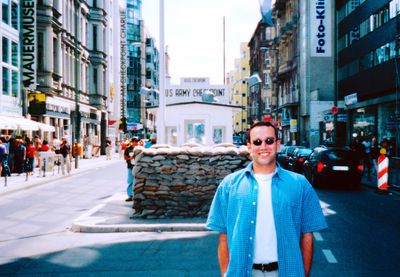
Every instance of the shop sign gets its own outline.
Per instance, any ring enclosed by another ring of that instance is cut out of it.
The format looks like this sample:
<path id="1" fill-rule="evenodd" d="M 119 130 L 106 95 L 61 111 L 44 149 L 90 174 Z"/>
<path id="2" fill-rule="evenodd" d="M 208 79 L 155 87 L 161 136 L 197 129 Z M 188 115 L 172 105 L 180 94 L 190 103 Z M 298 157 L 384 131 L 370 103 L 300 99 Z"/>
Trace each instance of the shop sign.
<path id="1" fill-rule="evenodd" d="M 28 112 L 31 114 L 38 115 L 45 114 L 46 112 L 46 94 L 44 93 L 38 93 L 34 92 L 28 94 L 28 99 L 29 103 Z"/>
<path id="2" fill-rule="evenodd" d="M 290 132 L 292 133 L 296 133 L 297 131 L 297 119 L 291 119 L 290 122 Z"/>
<path id="3" fill-rule="evenodd" d="M 22 22 L 21 31 L 21 46 L 22 64 L 22 83 L 25 88 L 36 89 L 36 50 L 37 46 L 36 31 L 36 0 L 23 0 L 21 3 L 21 10 L 22 14 L 21 18 Z"/>
<path id="4" fill-rule="evenodd" d="M 346 96 L 344 96 L 345 105 L 348 106 L 354 104 L 356 104 L 358 102 L 357 93 L 354 93 L 350 94 Z"/>
<path id="5" fill-rule="evenodd" d="M 315 1 L 312 1 L 311 8 L 311 24 L 310 22 L 311 30 L 311 57 L 331 57 L 332 53 L 332 29 L 333 31 L 331 18 L 332 10 L 332 1 L 326 0 L 319 0 Z"/>
<path id="6" fill-rule="evenodd" d="M 127 130 L 130 131 L 135 131 L 143 129 L 143 125 L 139 123 L 129 122 L 127 124 Z"/>
<path id="7" fill-rule="evenodd" d="M 49 111 L 61 113 L 65 114 L 69 114 L 69 110 L 70 111 L 68 107 L 60 106 L 48 103 L 46 103 L 46 110 Z"/>

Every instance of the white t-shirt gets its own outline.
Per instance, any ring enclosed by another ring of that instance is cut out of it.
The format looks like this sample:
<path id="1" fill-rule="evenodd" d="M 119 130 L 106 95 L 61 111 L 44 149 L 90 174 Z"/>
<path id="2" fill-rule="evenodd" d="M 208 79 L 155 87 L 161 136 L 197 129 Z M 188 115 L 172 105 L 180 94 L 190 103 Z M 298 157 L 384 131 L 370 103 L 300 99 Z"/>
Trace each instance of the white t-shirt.
<path id="1" fill-rule="evenodd" d="M 277 242 L 274 218 L 273 215 L 272 200 L 271 189 L 272 177 L 275 173 L 269 174 L 254 174 L 258 184 L 257 187 L 258 191 L 257 208 L 256 226 L 254 242 L 254 250 L 253 263 L 269 263 L 278 261 L 277 248 Z"/>
<path id="2" fill-rule="evenodd" d="M 59 139 L 55 138 L 54 140 L 53 138 L 53 146 L 54 146 L 56 150 L 60 150 L 61 142 Z"/>

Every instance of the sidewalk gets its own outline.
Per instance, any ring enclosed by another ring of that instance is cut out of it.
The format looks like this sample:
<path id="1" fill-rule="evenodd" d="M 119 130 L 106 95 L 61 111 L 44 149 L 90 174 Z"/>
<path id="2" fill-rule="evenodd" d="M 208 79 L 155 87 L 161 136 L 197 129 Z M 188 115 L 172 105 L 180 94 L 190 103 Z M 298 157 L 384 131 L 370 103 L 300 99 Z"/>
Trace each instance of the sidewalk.
<path id="1" fill-rule="evenodd" d="M 374 189 L 378 189 L 377 186 L 377 177 L 376 173 L 372 173 L 370 177 L 372 178 L 368 178 L 365 174 L 362 176 L 361 182 L 361 185 L 367 187 Z M 388 191 L 389 193 L 396 194 L 400 195 L 400 192 L 399 187 L 389 186 Z"/>
<path id="2" fill-rule="evenodd" d="M 57 166 L 54 167 L 54 171 L 48 172 L 45 173 L 45 177 L 43 177 L 43 172 L 39 173 L 39 169 L 35 167 L 34 176 L 28 176 L 28 180 L 26 180 L 26 174 L 16 175 L 18 174 L 12 174 L 11 177 L 7 177 L 7 186 L 5 186 L 5 178 L 3 177 L 0 178 L 0 196 L 16 192 L 17 191 L 33 187 L 38 186 L 52 182 L 56 180 L 67 178 L 79 174 L 86 172 L 95 168 L 123 161 L 119 157 L 117 153 L 115 153 L 110 160 L 106 160 L 106 156 L 95 157 L 90 159 L 78 159 L 78 167 L 79 168 L 75 169 L 75 161 L 76 160 L 72 159 L 71 164 L 71 170 L 70 174 L 63 175 L 61 172 L 61 168 Z"/>

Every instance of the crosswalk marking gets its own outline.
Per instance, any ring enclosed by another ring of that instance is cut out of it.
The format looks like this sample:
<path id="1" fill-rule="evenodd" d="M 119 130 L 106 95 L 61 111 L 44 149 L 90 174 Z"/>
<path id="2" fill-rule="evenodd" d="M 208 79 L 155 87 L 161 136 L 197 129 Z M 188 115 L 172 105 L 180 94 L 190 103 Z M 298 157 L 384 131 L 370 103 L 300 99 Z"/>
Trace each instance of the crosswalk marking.
<path id="1" fill-rule="evenodd" d="M 326 258 L 329 263 L 337 263 L 337 261 L 335 257 L 331 251 L 332 250 L 326 249 L 322 249 L 323 253 L 324 254 Z"/>
<path id="2" fill-rule="evenodd" d="M 313 235 L 315 240 L 318 241 L 323 241 L 323 239 L 320 233 L 318 232 L 314 232 Z"/>

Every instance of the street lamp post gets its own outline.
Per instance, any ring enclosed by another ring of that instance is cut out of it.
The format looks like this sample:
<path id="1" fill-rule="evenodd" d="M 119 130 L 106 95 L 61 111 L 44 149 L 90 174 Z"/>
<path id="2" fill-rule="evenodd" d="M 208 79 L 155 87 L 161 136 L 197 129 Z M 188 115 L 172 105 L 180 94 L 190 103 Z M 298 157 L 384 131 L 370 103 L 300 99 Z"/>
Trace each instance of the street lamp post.
<path id="1" fill-rule="evenodd" d="M 78 45 L 78 28 L 79 30 L 78 21 L 79 5 L 78 0 L 74 0 L 75 13 L 74 14 L 75 26 L 74 49 L 75 61 L 74 65 L 75 95 L 75 110 L 74 114 L 75 132 L 75 141 L 74 145 L 75 161 L 75 168 L 78 168 L 78 163 L 79 158 L 78 147 L 80 136 L 80 122 L 79 99 L 79 84 L 78 80 L 79 74 L 78 75 L 79 65 L 79 61 L 78 54 L 79 56 Z"/>
<path id="2" fill-rule="evenodd" d="M 160 53 L 159 64 L 160 62 L 159 71 L 159 107 L 157 113 L 157 143 L 166 143 L 165 136 L 165 79 L 165 60 L 164 37 L 164 0 L 159 0 L 160 10 L 160 16 L 159 14 L 160 20 L 159 25 L 160 31 L 159 29 L 160 35 Z"/>

